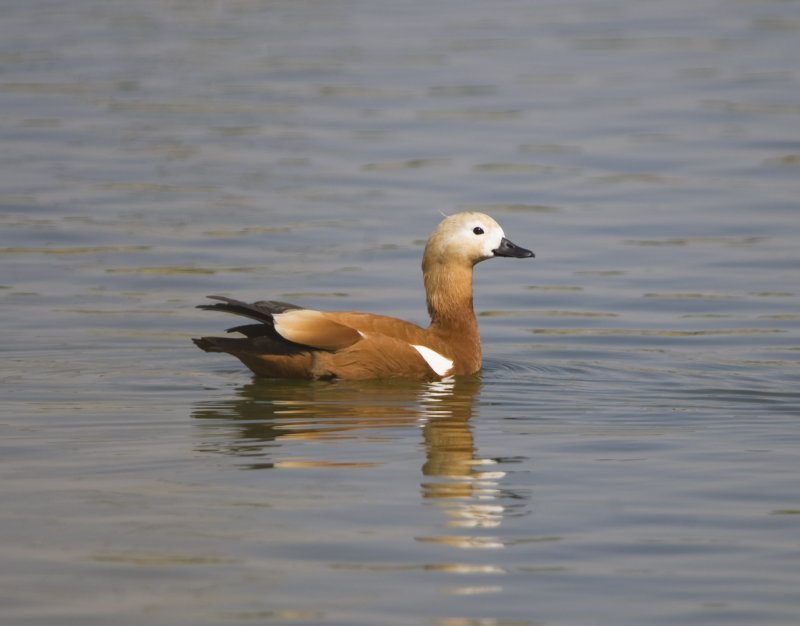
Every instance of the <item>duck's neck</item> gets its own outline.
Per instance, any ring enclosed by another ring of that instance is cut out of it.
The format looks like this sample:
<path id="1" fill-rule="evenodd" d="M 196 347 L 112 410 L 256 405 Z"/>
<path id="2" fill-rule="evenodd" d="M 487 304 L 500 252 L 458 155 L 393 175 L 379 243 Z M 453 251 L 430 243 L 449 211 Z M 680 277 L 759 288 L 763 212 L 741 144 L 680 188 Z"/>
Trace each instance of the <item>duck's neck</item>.
<path id="1" fill-rule="evenodd" d="M 457 266 L 441 263 L 428 263 L 423 266 L 423 270 L 428 310 L 431 317 L 431 329 L 441 334 L 448 335 L 456 334 L 460 341 L 475 343 L 479 348 L 478 327 L 473 308 L 472 275 L 472 266 Z"/>

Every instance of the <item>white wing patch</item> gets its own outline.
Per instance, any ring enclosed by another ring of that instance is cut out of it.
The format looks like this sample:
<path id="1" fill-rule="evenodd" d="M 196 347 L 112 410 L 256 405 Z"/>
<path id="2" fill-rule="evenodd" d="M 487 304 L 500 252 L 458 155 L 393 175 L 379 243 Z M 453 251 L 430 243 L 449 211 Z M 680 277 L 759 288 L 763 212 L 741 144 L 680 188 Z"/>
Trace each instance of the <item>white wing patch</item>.
<path id="1" fill-rule="evenodd" d="M 431 368 L 440 376 L 444 376 L 453 368 L 453 361 L 425 346 L 411 344 L 413 348 L 417 350 Z"/>

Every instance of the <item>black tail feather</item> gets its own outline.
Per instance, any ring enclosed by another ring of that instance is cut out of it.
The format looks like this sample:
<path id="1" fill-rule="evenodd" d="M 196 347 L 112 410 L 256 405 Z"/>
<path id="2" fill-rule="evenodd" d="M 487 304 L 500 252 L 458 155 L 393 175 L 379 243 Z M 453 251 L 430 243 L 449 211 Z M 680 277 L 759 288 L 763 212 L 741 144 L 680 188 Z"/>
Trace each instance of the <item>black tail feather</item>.
<path id="1" fill-rule="evenodd" d="M 280 339 L 274 339 L 268 336 L 261 336 L 254 338 L 203 337 L 191 339 L 199 348 L 207 352 L 222 352 L 237 355 L 282 355 L 286 356 L 310 352 L 314 349 Z"/>
<path id="2" fill-rule="evenodd" d="M 286 311 L 303 308 L 292 304 L 278 301 L 260 301 L 253 303 L 249 303 L 221 296 L 208 296 L 208 298 L 220 301 L 214 304 L 203 304 L 196 307 L 205 310 L 212 310 L 225 312 L 246 317 L 271 325 L 274 323 L 273 316 Z"/>
<path id="3" fill-rule="evenodd" d="M 201 337 L 199 338 L 192 338 L 193 343 L 198 347 L 204 351 L 209 352 L 225 352 L 226 350 L 222 349 L 218 344 L 218 340 L 221 338 L 209 337 Z"/>

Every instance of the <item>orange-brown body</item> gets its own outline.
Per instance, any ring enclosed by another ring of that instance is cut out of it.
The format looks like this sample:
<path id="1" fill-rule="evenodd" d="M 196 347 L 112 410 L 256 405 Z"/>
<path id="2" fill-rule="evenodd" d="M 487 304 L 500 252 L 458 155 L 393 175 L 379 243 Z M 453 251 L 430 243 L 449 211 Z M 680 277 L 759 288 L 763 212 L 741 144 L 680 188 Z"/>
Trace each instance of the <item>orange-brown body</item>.
<path id="1" fill-rule="evenodd" d="M 396 318 L 360 312 L 321 312 L 272 301 L 249 304 L 223 297 L 211 296 L 221 303 L 200 306 L 205 309 L 224 311 L 256 319 L 259 323 L 229 329 L 244 334 L 247 338 L 227 338 L 205 337 L 193 340 L 205 351 L 227 352 L 238 358 L 258 376 L 275 378 L 346 379 L 354 380 L 399 378 L 416 379 L 434 379 L 477 372 L 481 367 L 481 347 L 477 321 L 473 310 L 472 289 L 473 265 L 492 256 L 532 257 L 533 253 L 509 242 L 493 218 L 479 213 L 462 213 L 445 218 L 433 233 L 426 246 L 422 266 L 427 302 L 431 322 L 427 329 Z"/>

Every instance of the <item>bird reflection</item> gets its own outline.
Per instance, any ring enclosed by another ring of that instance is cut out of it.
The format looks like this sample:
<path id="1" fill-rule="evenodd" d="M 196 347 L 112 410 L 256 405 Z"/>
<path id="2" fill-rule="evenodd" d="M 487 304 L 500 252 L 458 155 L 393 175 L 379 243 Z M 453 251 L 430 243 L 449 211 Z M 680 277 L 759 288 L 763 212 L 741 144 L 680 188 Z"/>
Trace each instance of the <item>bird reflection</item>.
<path id="1" fill-rule="evenodd" d="M 425 453 L 421 493 L 423 501 L 441 508 L 449 528 L 494 528 L 511 512 L 507 503 L 520 498 L 507 489 L 501 489 L 500 482 L 505 476 L 494 459 L 478 457 L 470 423 L 482 382 L 477 375 L 433 382 L 322 382 L 255 380 L 239 389 L 235 398 L 198 404 L 193 413 L 207 431 L 200 449 L 247 458 L 249 469 L 305 467 L 368 467 L 379 463 L 367 461 L 302 459 L 288 459 L 281 445 L 294 440 L 355 440 L 366 431 L 397 428 L 421 427 Z M 417 540 L 446 543 L 462 547 L 500 547 L 489 537 L 428 537 Z M 230 428 L 232 423 L 236 429 L 232 437 Z"/>
<path id="2" fill-rule="evenodd" d="M 479 391 L 479 378 L 433 383 L 421 395 L 420 410 L 426 416 L 423 431 L 426 453 L 426 461 L 423 465 L 422 472 L 426 479 L 422 484 L 423 497 L 440 505 L 449 520 L 447 525 L 453 527 L 489 527 L 498 525 L 502 519 L 504 506 L 490 503 L 498 491 L 498 480 L 504 476 L 504 472 L 490 472 L 485 469 L 495 463 L 490 459 L 478 459 L 470 421 L 473 412 L 474 400 Z"/>

